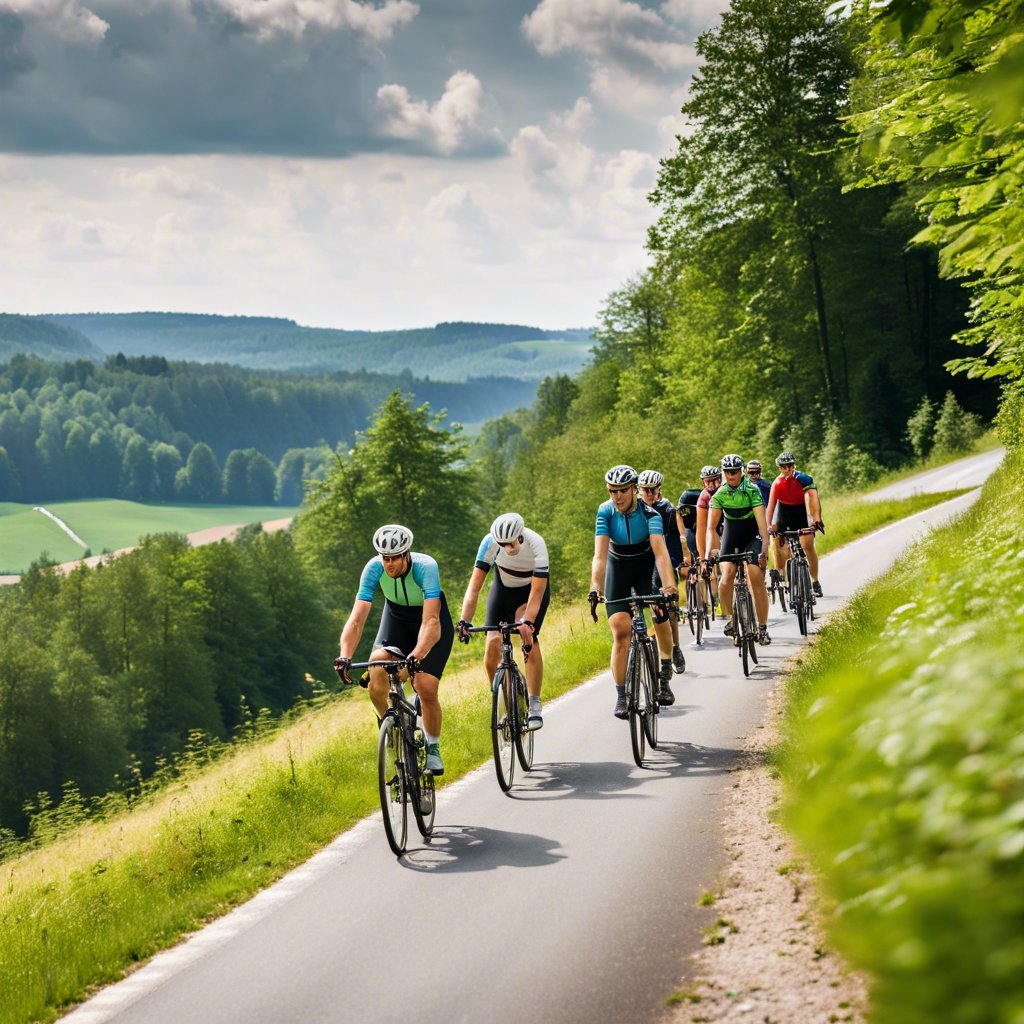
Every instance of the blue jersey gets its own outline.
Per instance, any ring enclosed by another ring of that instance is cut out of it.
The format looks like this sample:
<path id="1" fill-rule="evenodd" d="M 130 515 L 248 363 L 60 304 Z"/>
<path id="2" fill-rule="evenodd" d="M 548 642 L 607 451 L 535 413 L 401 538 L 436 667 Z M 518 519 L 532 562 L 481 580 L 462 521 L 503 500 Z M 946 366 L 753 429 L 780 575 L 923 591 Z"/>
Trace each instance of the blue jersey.
<path id="1" fill-rule="evenodd" d="M 608 500 L 599 506 L 596 519 L 595 536 L 609 536 L 611 541 L 610 552 L 614 558 L 638 558 L 650 551 L 650 539 L 652 535 L 665 536 L 661 514 L 638 499 L 635 510 L 627 514 L 617 512 L 612 501 Z"/>
<path id="2" fill-rule="evenodd" d="M 400 577 L 392 578 L 385 573 L 383 562 L 378 555 L 367 562 L 362 573 L 356 599 L 372 602 L 378 584 L 388 603 L 405 607 L 422 607 L 425 599 L 440 598 L 442 593 L 437 562 L 429 555 L 412 552 L 410 569 Z"/>
<path id="3" fill-rule="evenodd" d="M 771 489 L 771 484 L 763 478 L 763 477 L 757 480 L 752 480 L 748 477 L 747 479 L 757 487 L 761 494 L 764 505 L 767 507 Z"/>

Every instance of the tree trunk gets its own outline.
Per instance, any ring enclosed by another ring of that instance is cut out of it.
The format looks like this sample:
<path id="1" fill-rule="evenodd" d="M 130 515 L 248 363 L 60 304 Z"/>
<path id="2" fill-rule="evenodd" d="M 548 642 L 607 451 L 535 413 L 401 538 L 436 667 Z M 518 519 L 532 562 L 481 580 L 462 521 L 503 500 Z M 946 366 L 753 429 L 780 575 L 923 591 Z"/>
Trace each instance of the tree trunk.
<path id="1" fill-rule="evenodd" d="M 823 284 L 816 246 L 812 231 L 806 231 L 805 236 L 815 292 L 816 313 L 818 322 L 819 344 L 822 361 L 822 367 L 830 410 L 835 414 L 838 410 L 838 405 L 831 360 L 830 344 Z"/>

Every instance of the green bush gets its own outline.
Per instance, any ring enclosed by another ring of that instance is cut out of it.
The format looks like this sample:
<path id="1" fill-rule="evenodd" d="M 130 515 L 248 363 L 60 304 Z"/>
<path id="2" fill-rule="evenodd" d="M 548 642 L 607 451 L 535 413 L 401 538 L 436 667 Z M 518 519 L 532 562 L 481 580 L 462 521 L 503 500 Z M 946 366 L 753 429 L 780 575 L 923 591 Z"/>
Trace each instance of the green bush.
<path id="1" fill-rule="evenodd" d="M 923 460 L 931 451 L 936 418 L 936 405 L 926 395 L 907 422 L 907 437 L 916 459 Z"/>
<path id="2" fill-rule="evenodd" d="M 1024 1018 L 1024 568 L 1019 537 L 1024 529 L 1024 493 L 1019 456 L 988 484 L 980 505 L 906 554 L 892 572 L 865 591 L 825 629 L 791 680 L 787 741 L 781 756 L 788 792 L 788 818 L 800 840 L 812 854 L 838 903 L 834 938 L 853 963 L 873 977 L 873 1020 L 887 1024 L 1019 1024 Z M 963 566 L 990 567 L 988 572 L 965 572 Z"/>
<path id="3" fill-rule="evenodd" d="M 951 391 L 947 391 L 944 401 L 936 421 L 933 436 L 933 446 L 935 451 L 942 454 L 966 453 L 983 431 L 979 417 L 962 409 Z"/>

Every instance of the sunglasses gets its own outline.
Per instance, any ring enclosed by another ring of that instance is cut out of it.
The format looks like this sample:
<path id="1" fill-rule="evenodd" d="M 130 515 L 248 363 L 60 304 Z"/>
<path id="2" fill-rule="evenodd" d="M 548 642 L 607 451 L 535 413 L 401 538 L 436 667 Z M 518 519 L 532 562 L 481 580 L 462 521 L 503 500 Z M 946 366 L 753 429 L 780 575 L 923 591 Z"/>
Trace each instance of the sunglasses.
<path id="1" fill-rule="evenodd" d="M 508 542 L 499 542 L 499 547 L 503 548 L 512 548 L 516 542 L 512 541 Z"/>
<path id="2" fill-rule="evenodd" d="M 759 469 L 748 469 L 747 471 L 749 476 L 760 476 L 762 471 Z"/>

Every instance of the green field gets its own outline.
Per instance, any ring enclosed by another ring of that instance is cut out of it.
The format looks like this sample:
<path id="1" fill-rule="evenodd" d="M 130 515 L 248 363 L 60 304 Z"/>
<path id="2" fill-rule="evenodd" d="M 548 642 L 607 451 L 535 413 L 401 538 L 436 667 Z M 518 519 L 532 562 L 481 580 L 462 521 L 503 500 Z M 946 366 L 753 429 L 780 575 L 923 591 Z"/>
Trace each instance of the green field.
<path id="1" fill-rule="evenodd" d="M 144 535 L 169 532 L 188 533 L 212 527 L 278 519 L 293 516 L 297 510 L 293 507 L 277 506 L 200 505 L 150 505 L 115 499 L 47 503 L 46 508 L 65 522 L 88 546 L 92 555 L 135 546 Z M 59 562 L 80 558 L 86 553 L 47 517 L 33 510 L 31 505 L 0 503 L 0 574 L 15 574 L 23 572 L 44 553 Z"/>

